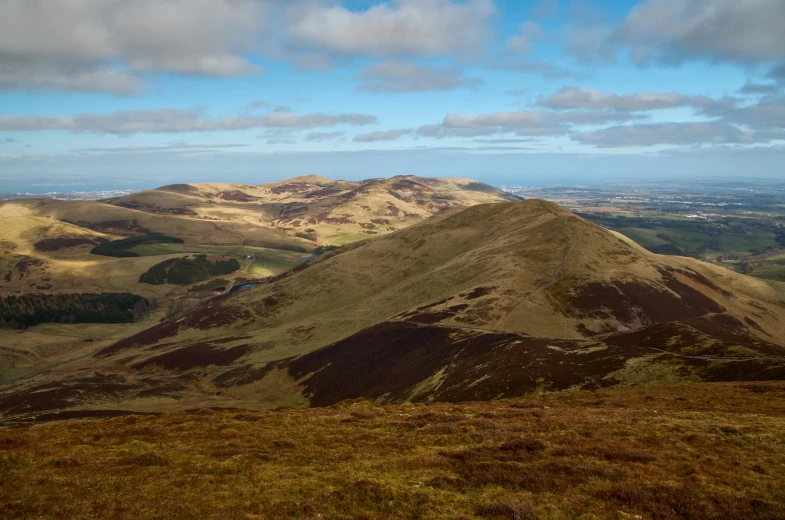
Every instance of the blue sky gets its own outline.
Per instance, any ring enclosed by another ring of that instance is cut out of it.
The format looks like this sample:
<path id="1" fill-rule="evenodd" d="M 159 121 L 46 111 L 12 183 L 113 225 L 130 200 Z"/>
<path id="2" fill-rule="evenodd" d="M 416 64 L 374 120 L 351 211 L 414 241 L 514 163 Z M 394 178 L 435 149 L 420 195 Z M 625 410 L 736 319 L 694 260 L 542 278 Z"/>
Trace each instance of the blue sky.
<path id="1" fill-rule="evenodd" d="M 171 182 L 226 181 L 260 183 L 305 173 L 352 179 L 401 174 L 472 177 L 495 184 L 544 184 L 718 177 L 785 178 L 785 3 L 780 0 L 462 0 L 318 1 L 314 0 L 7 0 L 0 5 L 0 191 L 38 191 L 150 187 Z"/>

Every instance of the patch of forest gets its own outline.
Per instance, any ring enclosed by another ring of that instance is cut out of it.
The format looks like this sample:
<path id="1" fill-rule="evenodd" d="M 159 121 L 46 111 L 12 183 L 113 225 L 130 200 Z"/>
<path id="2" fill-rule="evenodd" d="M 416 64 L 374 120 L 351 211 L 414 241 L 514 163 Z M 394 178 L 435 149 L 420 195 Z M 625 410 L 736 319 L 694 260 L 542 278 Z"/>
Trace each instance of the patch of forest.
<path id="1" fill-rule="evenodd" d="M 35 250 L 43 252 L 51 252 L 60 250 L 66 248 L 76 247 L 82 245 L 95 245 L 96 241 L 91 239 L 80 237 L 59 237 L 57 238 L 49 238 L 40 240 L 33 245 Z"/>
<path id="2" fill-rule="evenodd" d="M 22 329 L 44 323 L 133 323 L 149 311 L 149 302 L 140 296 L 128 293 L 79 293 L 75 294 L 27 294 L 19 296 L 0 297 L 0 327 Z"/>
<path id="3" fill-rule="evenodd" d="M 180 244 L 185 243 L 182 239 L 157 233 L 141 235 L 133 236 L 100 244 L 91 250 L 91 254 L 114 257 L 140 257 L 138 253 L 131 251 L 134 247 L 145 244 L 177 243 Z"/>
<path id="4" fill-rule="evenodd" d="M 240 269 L 240 264 L 238 260 L 233 258 L 225 260 L 210 261 L 206 255 L 198 255 L 192 258 L 186 257 L 166 260 L 153 266 L 139 277 L 139 282 L 155 285 L 171 284 L 178 285 L 188 285 L 206 280 L 213 277 L 232 273 Z"/>

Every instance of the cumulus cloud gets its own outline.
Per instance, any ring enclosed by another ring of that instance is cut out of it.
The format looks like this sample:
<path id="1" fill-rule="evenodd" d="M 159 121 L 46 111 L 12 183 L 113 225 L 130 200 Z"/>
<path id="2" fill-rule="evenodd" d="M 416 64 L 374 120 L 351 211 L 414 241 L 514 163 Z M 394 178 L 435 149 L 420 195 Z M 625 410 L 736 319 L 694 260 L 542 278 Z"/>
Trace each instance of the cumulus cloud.
<path id="1" fill-rule="evenodd" d="M 363 125 L 376 122 L 376 117 L 365 114 L 330 114 L 316 113 L 299 115 L 288 112 L 273 112 L 262 115 L 241 114 L 232 117 L 214 118 L 207 116 L 201 110 L 157 109 L 155 110 L 119 111 L 106 114 L 86 113 L 73 116 L 20 116 L 0 115 L 0 130 L 14 131 L 69 130 L 77 133 L 81 132 L 113 134 L 200 132 L 224 130 L 244 130 L 256 128 L 295 129 L 303 129 L 341 125 Z"/>
<path id="2" fill-rule="evenodd" d="M 535 138 L 493 138 L 489 139 L 473 139 L 472 141 L 477 143 L 498 145 L 503 144 L 528 143 L 535 142 L 538 140 Z"/>
<path id="3" fill-rule="evenodd" d="M 113 147 L 97 147 L 77 149 L 73 151 L 78 152 L 105 153 L 157 153 L 162 152 L 201 151 L 205 152 L 216 151 L 224 149 L 238 148 L 248 146 L 247 144 L 231 143 L 219 143 L 213 144 L 209 143 L 201 144 L 180 143 L 171 143 L 155 146 L 135 146 Z"/>
<path id="4" fill-rule="evenodd" d="M 596 90 L 573 87 L 567 87 L 548 97 L 540 98 L 539 104 L 553 110 L 559 122 L 575 126 L 586 125 L 602 125 L 615 122 L 629 122 L 637 124 L 620 125 L 572 134 L 572 138 L 578 142 L 603 148 L 640 146 L 673 145 L 685 146 L 710 144 L 714 145 L 732 143 L 742 144 L 771 142 L 785 138 L 785 95 L 777 85 L 760 85 L 747 82 L 740 92 L 757 96 L 753 102 L 730 96 L 712 98 L 705 96 L 688 96 L 677 93 L 637 93 L 622 95 Z M 696 115 L 711 121 L 685 121 L 642 124 L 634 120 L 647 117 L 643 112 L 678 107 L 691 107 Z"/>
<path id="5" fill-rule="evenodd" d="M 259 72 L 260 68 L 245 59 L 242 54 L 252 48 L 257 31 L 264 26 L 266 3 L 255 0 L 216 1 L 212 0 L 88 0 L 53 2 L 46 0 L 6 0 L 0 4 L 0 87 L 13 88 L 98 91 L 125 94 L 138 92 L 139 84 L 133 73 L 164 72 L 192 75 L 231 76 Z"/>
<path id="6" fill-rule="evenodd" d="M 755 95 L 764 94 L 772 94 L 777 92 L 781 89 L 778 85 L 774 84 L 766 84 L 758 83 L 747 81 L 743 87 L 739 89 L 738 93 L 745 94 Z"/>
<path id="7" fill-rule="evenodd" d="M 416 132 L 418 136 L 423 137 L 440 139 L 450 137 L 472 137 L 487 136 L 499 133 L 503 130 L 493 127 L 457 127 L 447 126 L 443 124 L 430 124 L 420 126 Z"/>
<path id="8" fill-rule="evenodd" d="M 4 55 L 0 51 L 0 89 L 79 91 L 87 91 L 108 93 L 118 95 L 135 95 L 142 91 L 141 82 L 135 77 L 120 69 L 93 63 L 86 63 L 73 60 L 56 60 L 45 58 L 29 61 L 21 57 Z"/>
<path id="9" fill-rule="evenodd" d="M 679 64 L 690 59 L 705 59 L 721 62 L 733 62 L 747 65 L 785 59 L 785 3 L 781 0 L 648 0 L 632 8 L 626 19 L 614 32 L 611 39 L 630 48 L 632 58 L 639 63 L 660 63 Z"/>
<path id="10" fill-rule="evenodd" d="M 564 48 L 564 53 L 572 56 L 584 63 L 614 63 L 617 58 L 617 48 L 608 41 L 613 33 L 613 28 L 605 24 L 594 22 L 585 22 L 581 21 L 575 26 L 566 29 L 567 43 Z"/>
<path id="11" fill-rule="evenodd" d="M 522 110 L 513 112 L 507 111 L 488 114 L 473 115 L 463 114 L 450 114 L 445 117 L 443 124 L 449 127 L 466 127 L 470 128 L 483 127 L 517 128 L 528 127 L 548 127 L 553 126 L 556 122 L 556 115 L 547 112 L 532 110 Z"/>
<path id="12" fill-rule="evenodd" d="M 394 129 L 396 130 L 378 131 L 356 135 L 353 140 L 356 142 L 375 142 L 396 140 L 405 135 L 411 134 L 414 130 L 410 129 Z"/>
<path id="13" fill-rule="evenodd" d="M 597 111 L 579 110 L 560 113 L 548 110 L 520 110 L 498 112 L 487 114 L 448 114 L 439 125 L 424 125 L 417 129 L 418 136 L 437 138 L 452 137 L 477 137 L 513 133 L 520 137 L 552 136 L 568 134 L 573 126 L 597 125 L 630 121 L 644 118 L 645 116 L 616 111 Z"/>
<path id="14" fill-rule="evenodd" d="M 536 22 L 530 20 L 521 24 L 518 33 L 508 38 L 506 43 L 508 51 L 519 53 L 530 53 L 533 41 L 541 39 L 545 37 L 545 33 L 542 27 Z"/>
<path id="15" fill-rule="evenodd" d="M 754 130 L 762 130 L 785 129 L 785 94 L 766 95 L 751 105 L 739 106 L 715 107 L 710 113 L 734 124 L 747 126 Z"/>
<path id="16" fill-rule="evenodd" d="M 374 65 L 361 72 L 359 77 L 362 82 L 358 89 L 365 92 L 380 93 L 394 93 L 453 90 L 460 88 L 475 88 L 483 83 L 480 79 L 465 76 L 461 70 L 453 68 L 436 66 L 424 67 L 405 62 L 392 61 Z"/>
<path id="17" fill-rule="evenodd" d="M 341 131 L 337 131 L 335 132 L 312 132 L 307 134 L 305 138 L 306 141 L 313 142 L 332 140 L 339 139 L 345 135 L 345 133 Z"/>
<path id="18" fill-rule="evenodd" d="M 637 93 L 625 95 L 619 95 L 595 89 L 586 89 L 578 87 L 565 87 L 554 94 L 540 100 L 541 105 L 560 110 L 569 109 L 605 109 L 627 111 L 642 111 L 680 107 L 691 103 L 690 97 L 677 93 Z"/>
<path id="19" fill-rule="evenodd" d="M 785 61 L 773 67 L 766 76 L 770 78 L 779 81 L 785 82 Z"/>
<path id="20" fill-rule="evenodd" d="M 615 122 L 623 122 L 642 119 L 646 119 L 647 115 L 635 114 L 626 111 L 610 110 L 572 110 L 558 114 L 558 119 L 562 122 L 574 125 L 600 125 Z"/>
<path id="21" fill-rule="evenodd" d="M 721 122 L 688 122 L 678 123 L 658 123 L 614 126 L 594 131 L 579 133 L 573 136 L 573 140 L 601 148 L 634 147 L 647 147 L 666 144 L 679 145 L 711 144 L 739 143 L 752 141 L 752 136 L 747 132 L 735 126 Z"/>
<path id="22" fill-rule="evenodd" d="M 440 125 L 426 125 L 418 128 L 418 135 L 438 138 L 455 136 L 462 137 L 473 137 L 512 132 L 519 136 L 539 136 L 564 134 L 568 128 L 561 122 L 556 114 L 550 112 L 534 110 L 520 110 L 473 115 L 469 114 L 448 114 Z"/>
<path id="23" fill-rule="evenodd" d="M 470 0 L 462 2 L 447 0 L 396 0 L 375 4 L 367 10 L 356 12 L 339 5 L 321 5 L 317 3 L 309 9 L 297 9 L 298 17 L 288 32 L 288 39 L 292 45 L 346 55 L 363 56 L 427 56 L 454 53 L 472 53 L 478 50 L 493 33 L 489 22 L 496 11 L 492 0 Z"/>
<path id="24" fill-rule="evenodd" d="M 549 62 L 535 60 L 531 61 L 519 62 L 511 60 L 501 60 L 494 66 L 497 68 L 519 72 L 526 74 L 535 74 L 539 75 L 545 79 L 559 79 L 583 77 L 583 75 L 574 71 Z"/>

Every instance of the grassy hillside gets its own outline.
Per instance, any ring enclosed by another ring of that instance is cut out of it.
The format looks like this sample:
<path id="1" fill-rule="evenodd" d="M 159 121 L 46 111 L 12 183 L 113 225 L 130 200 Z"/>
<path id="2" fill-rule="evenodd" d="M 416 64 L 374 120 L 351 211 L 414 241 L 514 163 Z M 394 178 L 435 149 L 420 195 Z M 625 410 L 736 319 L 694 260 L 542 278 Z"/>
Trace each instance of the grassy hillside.
<path id="1" fill-rule="evenodd" d="M 785 307 L 782 293 L 771 284 L 691 259 L 655 255 L 622 236 L 589 223 L 554 204 L 533 200 L 455 209 L 396 233 L 337 249 L 248 290 L 217 297 L 99 351 L 82 363 L 85 371 L 99 371 L 114 382 L 109 387 L 78 372 L 56 370 L 0 391 L 0 419 L 7 422 L 30 420 L 61 410 L 109 410 L 159 411 L 219 406 L 263 409 L 282 404 L 330 405 L 345 399 L 363 397 L 381 402 L 482 400 L 525 395 L 536 391 L 701 381 L 774 380 L 785 379 Z"/>
<path id="2" fill-rule="evenodd" d="M 551 394 L 491 402 L 419 404 L 377 406 L 363 401 L 316 409 L 282 409 L 266 412 L 231 410 L 169 413 L 155 416 L 128 416 L 96 421 L 62 422 L 0 432 L 0 505 L 4 518 L 167 518 L 228 518 L 543 519 L 680 519 L 757 520 L 785 518 L 785 492 L 781 478 L 785 457 L 785 384 L 779 382 L 665 386 Z"/>
<path id="3" fill-rule="evenodd" d="M 517 199 L 489 185 L 466 179 L 440 179 L 411 176 L 400 176 L 389 179 L 371 179 L 357 182 L 333 181 L 317 176 L 304 176 L 258 186 L 220 183 L 207 183 L 171 186 L 133 194 L 109 201 L 112 205 L 158 215 L 176 215 L 180 218 L 266 227 L 294 238 L 306 236 L 319 245 L 341 245 L 404 228 L 448 209 L 483 203 L 508 201 Z"/>
<path id="4" fill-rule="evenodd" d="M 98 350 L 139 331 L 152 326 L 162 318 L 162 313 L 154 313 L 141 322 L 130 324 L 65 324 L 45 323 L 26 330 L 0 329 L 0 385 L 17 378 L 22 378 L 56 367 L 62 368 L 77 360 L 90 356 Z"/>

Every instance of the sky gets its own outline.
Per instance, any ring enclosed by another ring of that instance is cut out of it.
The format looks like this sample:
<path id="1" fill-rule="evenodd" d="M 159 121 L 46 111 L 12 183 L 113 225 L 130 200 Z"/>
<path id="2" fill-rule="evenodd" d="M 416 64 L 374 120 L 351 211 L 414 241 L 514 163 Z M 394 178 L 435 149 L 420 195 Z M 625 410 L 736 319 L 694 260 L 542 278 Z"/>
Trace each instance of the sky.
<path id="1" fill-rule="evenodd" d="M 257 184 L 298 175 L 317 174 L 333 178 L 357 179 L 407 174 L 469 177 L 498 185 L 535 185 L 716 178 L 785 178 L 785 0 L 348 0 L 1 0 L 0 5 L 0 192 L 33 192 L 147 188 L 175 182 L 241 182 Z"/>

